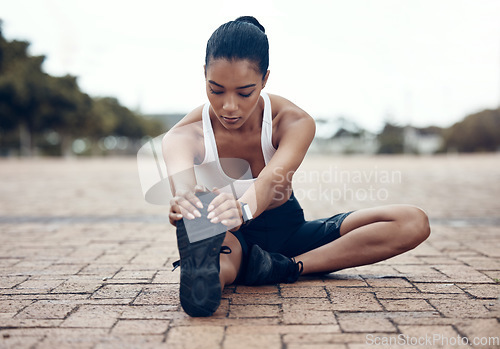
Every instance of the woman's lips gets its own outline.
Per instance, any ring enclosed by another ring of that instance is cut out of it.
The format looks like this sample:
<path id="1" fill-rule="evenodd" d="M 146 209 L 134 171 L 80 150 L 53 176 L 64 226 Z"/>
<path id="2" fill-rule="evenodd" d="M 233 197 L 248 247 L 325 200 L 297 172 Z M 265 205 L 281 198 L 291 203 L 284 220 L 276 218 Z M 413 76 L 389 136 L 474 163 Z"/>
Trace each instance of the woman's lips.
<path id="1" fill-rule="evenodd" d="M 226 122 L 230 124 L 233 124 L 239 121 L 240 118 L 238 117 L 228 117 L 222 116 L 222 119 Z"/>

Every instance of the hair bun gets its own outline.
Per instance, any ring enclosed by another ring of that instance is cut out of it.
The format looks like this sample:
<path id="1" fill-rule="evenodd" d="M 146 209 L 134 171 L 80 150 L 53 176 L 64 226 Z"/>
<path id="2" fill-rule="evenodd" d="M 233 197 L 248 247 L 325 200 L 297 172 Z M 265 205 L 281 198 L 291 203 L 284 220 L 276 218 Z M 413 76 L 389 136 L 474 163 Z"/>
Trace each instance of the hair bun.
<path id="1" fill-rule="evenodd" d="M 263 33 L 265 33 L 265 29 L 259 22 L 255 17 L 251 16 L 242 16 L 240 17 L 239 17 L 234 21 L 239 22 L 244 22 L 252 24 L 259 28 Z"/>

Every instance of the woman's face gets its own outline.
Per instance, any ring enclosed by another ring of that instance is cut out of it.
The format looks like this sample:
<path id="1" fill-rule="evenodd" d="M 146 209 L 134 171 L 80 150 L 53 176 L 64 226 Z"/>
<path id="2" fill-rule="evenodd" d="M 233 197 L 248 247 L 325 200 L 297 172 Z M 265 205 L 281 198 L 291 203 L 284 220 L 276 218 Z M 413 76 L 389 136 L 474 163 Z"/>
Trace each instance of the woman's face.
<path id="1" fill-rule="evenodd" d="M 236 60 L 216 59 L 210 61 L 209 65 L 205 67 L 206 85 L 207 96 L 214 112 L 217 118 L 226 129 L 238 129 L 255 113 L 259 100 L 261 91 L 265 85 L 269 74 L 269 70 L 263 80 L 262 75 L 255 68 L 255 64 L 247 60 Z"/>

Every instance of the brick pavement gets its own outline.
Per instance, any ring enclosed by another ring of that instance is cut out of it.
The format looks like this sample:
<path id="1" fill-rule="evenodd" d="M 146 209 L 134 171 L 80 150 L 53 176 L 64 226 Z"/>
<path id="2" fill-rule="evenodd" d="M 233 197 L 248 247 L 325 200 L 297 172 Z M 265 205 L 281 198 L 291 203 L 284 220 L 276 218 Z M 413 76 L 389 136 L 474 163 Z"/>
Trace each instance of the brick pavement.
<path id="1" fill-rule="evenodd" d="M 374 265 L 350 269 L 318 278 L 302 277 L 298 283 L 259 287 L 227 287 L 221 305 L 213 318 L 191 319 L 180 309 L 178 295 L 179 270 L 171 272 L 171 262 L 177 258 L 174 229 L 166 223 L 166 208 L 148 205 L 142 200 L 134 159 L 40 160 L 0 160 L 0 348 L 284 348 L 289 349 L 322 348 L 369 348 L 377 341 L 399 341 L 391 347 L 408 347 L 417 340 L 436 339 L 429 347 L 457 347 L 466 340 L 500 337 L 500 282 L 500 193 L 498 155 L 439 157 L 308 157 L 302 168 L 302 173 L 317 173 L 320 179 L 296 177 L 296 194 L 317 193 L 301 199 L 309 219 L 337 212 L 395 202 L 414 203 L 426 209 L 432 220 L 432 234 L 429 240 L 409 253 Z M 475 347 L 499 347 L 492 343 Z M 338 188 L 345 189 L 340 198 Z"/>

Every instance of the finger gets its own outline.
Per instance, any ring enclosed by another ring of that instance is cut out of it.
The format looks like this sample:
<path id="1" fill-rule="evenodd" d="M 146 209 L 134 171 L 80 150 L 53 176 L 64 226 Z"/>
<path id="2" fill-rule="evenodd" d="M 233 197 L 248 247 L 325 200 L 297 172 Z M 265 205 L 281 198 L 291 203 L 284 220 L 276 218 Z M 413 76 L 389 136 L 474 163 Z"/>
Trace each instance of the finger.
<path id="1" fill-rule="evenodd" d="M 237 215 L 239 216 L 238 203 L 230 194 L 222 194 L 217 197 L 211 202 L 212 208 L 207 217 L 210 219 L 219 216 L 224 212 L 231 210 L 236 210 Z"/>
<path id="2" fill-rule="evenodd" d="M 173 221 L 177 221 L 183 218 L 182 214 L 173 212 L 170 212 L 169 217 L 170 220 Z"/>
<path id="3" fill-rule="evenodd" d="M 237 224 L 242 224 L 242 219 L 239 214 L 239 211 L 236 209 L 231 209 L 223 212 L 218 215 L 211 218 L 210 217 L 210 222 L 215 224 L 217 223 L 221 223 L 227 226 L 231 225 L 232 226 L 236 225 Z"/>
<path id="4" fill-rule="evenodd" d="M 228 230 L 240 227 L 242 223 L 241 219 L 237 218 L 233 219 L 223 219 L 220 223 L 226 226 Z"/>
<path id="5" fill-rule="evenodd" d="M 198 184 L 194 187 L 194 189 L 195 193 L 200 192 L 204 192 L 208 191 L 205 186 Z"/>
<path id="6" fill-rule="evenodd" d="M 196 216 L 201 217 L 201 215 L 199 211 L 195 208 L 189 200 L 184 197 L 177 197 L 176 202 L 177 200 L 177 205 L 179 209 L 181 214 L 188 219 L 194 219 Z"/>
<path id="7" fill-rule="evenodd" d="M 186 194 L 185 193 L 185 198 L 191 202 L 191 204 L 201 209 L 203 208 L 203 205 L 199 198 L 193 193 L 191 192 Z M 196 211 L 191 213 L 195 214 L 197 217 L 201 217 L 201 214 L 196 210 Z M 197 215 L 196 213 L 197 212 Z"/>
<path id="8" fill-rule="evenodd" d="M 235 203 L 236 201 L 232 194 L 226 193 L 222 193 L 217 190 L 213 192 L 219 194 L 211 201 L 207 210 L 209 212 L 213 211 L 215 209 L 220 206 L 225 202 L 229 202 L 231 201 Z"/>

